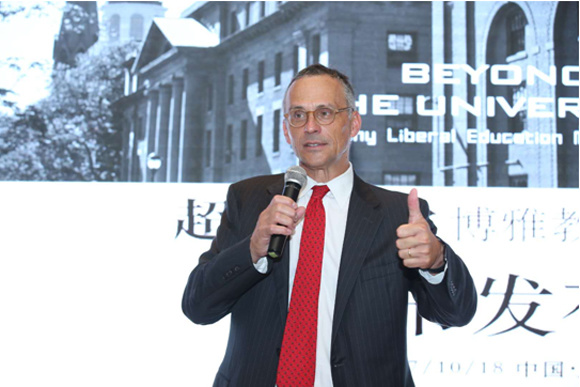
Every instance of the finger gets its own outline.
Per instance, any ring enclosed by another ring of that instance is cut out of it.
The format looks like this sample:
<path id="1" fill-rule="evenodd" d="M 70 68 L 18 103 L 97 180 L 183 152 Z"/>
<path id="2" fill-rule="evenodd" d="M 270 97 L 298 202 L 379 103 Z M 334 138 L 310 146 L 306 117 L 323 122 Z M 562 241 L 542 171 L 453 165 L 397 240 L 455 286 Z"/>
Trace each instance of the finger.
<path id="1" fill-rule="evenodd" d="M 405 267 L 414 268 L 421 266 L 423 264 L 424 258 L 421 257 L 409 256 L 409 249 L 403 249 L 405 250 L 400 250 L 398 251 L 398 255 L 402 262 Z"/>
<path id="2" fill-rule="evenodd" d="M 437 262 L 442 262 L 437 264 L 437 267 L 441 266 L 444 261 L 442 256 L 439 258 L 443 253 L 442 247 L 439 247 L 428 244 L 422 244 L 406 247 L 399 247 L 399 243 L 397 243 L 398 251 L 398 255 L 403 261 L 404 266 L 411 268 L 416 268 L 427 269 L 432 267 Z"/>
<path id="3" fill-rule="evenodd" d="M 278 225 L 273 225 L 269 227 L 268 233 L 269 235 L 268 239 L 273 235 L 292 235 L 294 231 L 294 227 L 287 227 L 283 225 L 277 224 Z"/>
<path id="4" fill-rule="evenodd" d="M 424 260 L 422 259 L 417 259 L 414 258 L 410 259 L 403 259 L 402 262 L 405 267 L 410 268 L 414 268 L 412 269 L 418 268 L 422 268 L 420 267 L 424 266 Z"/>
<path id="5" fill-rule="evenodd" d="M 397 244 L 399 255 L 402 259 L 407 259 L 423 257 L 426 251 L 425 246 L 421 245 L 414 244 L 400 243 L 401 246 L 399 248 L 399 243 Z"/>
<path id="6" fill-rule="evenodd" d="M 419 247 L 415 247 L 400 249 L 398 250 L 398 254 L 399 258 L 403 261 L 404 266 L 409 267 L 417 268 L 418 267 L 422 268 L 426 266 L 429 262 L 429 255 L 425 253 L 425 249 L 420 246 Z"/>
<path id="7" fill-rule="evenodd" d="M 420 221 L 424 219 L 420 209 L 418 194 L 417 189 L 413 188 L 409 194 L 408 197 L 409 219 L 408 223 L 412 224 Z"/>
<path id="8" fill-rule="evenodd" d="M 288 206 L 294 209 L 296 209 L 298 206 L 295 201 L 288 197 L 281 195 L 275 195 L 273 199 L 272 200 L 271 204 L 280 204 Z"/>
<path id="9" fill-rule="evenodd" d="M 268 211 L 272 217 L 285 216 L 294 219 L 294 218 L 296 214 L 296 209 L 290 206 L 285 203 L 271 203 L 270 208 L 269 206 Z"/>
<path id="10" fill-rule="evenodd" d="M 305 215 L 305 211 L 306 211 L 305 207 L 300 207 L 296 210 L 294 220 L 295 224 L 296 224 L 302 220 Z"/>
<path id="11" fill-rule="evenodd" d="M 422 224 L 406 224 L 399 226 L 396 231 L 397 237 L 400 238 L 406 238 L 415 236 L 420 233 L 424 230 Z"/>
<path id="12" fill-rule="evenodd" d="M 288 215 L 283 213 L 278 212 L 277 214 L 276 212 L 269 223 L 271 225 L 276 225 L 286 227 L 292 230 L 294 229 L 296 224 L 294 220 L 295 218 L 295 214 L 293 213 Z"/>
<path id="13" fill-rule="evenodd" d="M 261 238 L 269 238 L 272 234 L 280 233 L 273 230 L 274 225 L 284 228 L 288 228 L 290 233 L 293 232 L 296 225 L 294 221 L 296 211 L 284 205 L 274 204 L 261 213 L 259 218 L 254 233 Z M 282 234 L 288 235 L 288 231 Z"/>
<path id="14" fill-rule="evenodd" d="M 419 246 L 419 244 L 417 240 L 413 238 L 405 238 L 401 239 L 397 239 L 396 244 L 396 245 L 399 250 L 405 250 L 411 248 L 413 248 Z"/>

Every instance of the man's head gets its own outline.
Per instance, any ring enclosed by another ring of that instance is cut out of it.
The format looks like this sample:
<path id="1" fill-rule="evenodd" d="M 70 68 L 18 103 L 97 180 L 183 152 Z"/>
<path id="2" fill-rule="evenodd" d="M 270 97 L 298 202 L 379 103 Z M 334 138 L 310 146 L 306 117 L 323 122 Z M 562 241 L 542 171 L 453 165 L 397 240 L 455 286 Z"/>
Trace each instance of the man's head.
<path id="1" fill-rule="evenodd" d="M 330 69 L 318 64 L 310 66 L 298 73 L 291 82 L 286 92 L 284 100 L 284 134 L 287 141 L 292 147 L 309 176 L 320 182 L 326 182 L 340 175 L 348 169 L 350 139 L 358 134 L 361 124 L 360 116 L 355 109 L 355 101 L 353 89 L 347 77 L 336 70 Z"/>
<path id="2" fill-rule="evenodd" d="M 302 78 L 312 76 L 326 75 L 339 81 L 342 85 L 344 89 L 344 94 L 347 101 L 347 107 L 355 108 L 355 99 L 354 90 L 352 86 L 348 77 L 337 70 L 329 68 L 320 64 L 315 64 L 307 67 L 298 72 L 291 81 L 286 91 L 284 100 L 286 101 L 288 91 L 294 82 Z"/>

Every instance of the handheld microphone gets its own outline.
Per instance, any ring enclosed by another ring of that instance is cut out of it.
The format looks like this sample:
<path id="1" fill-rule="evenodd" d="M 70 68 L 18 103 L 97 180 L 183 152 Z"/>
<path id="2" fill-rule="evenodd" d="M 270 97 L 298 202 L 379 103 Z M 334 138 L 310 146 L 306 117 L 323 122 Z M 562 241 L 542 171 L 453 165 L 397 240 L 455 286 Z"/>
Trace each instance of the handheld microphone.
<path id="1" fill-rule="evenodd" d="M 284 189 L 282 195 L 290 198 L 294 201 L 297 200 L 300 190 L 307 180 L 307 175 L 305 170 L 299 166 L 291 166 L 286 172 L 284 177 L 285 181 Z M 288 236 L 276 234 L 271 237 L 268 249 L 268 256 L 274 259 L 279 259 L 281 256 Z"/>

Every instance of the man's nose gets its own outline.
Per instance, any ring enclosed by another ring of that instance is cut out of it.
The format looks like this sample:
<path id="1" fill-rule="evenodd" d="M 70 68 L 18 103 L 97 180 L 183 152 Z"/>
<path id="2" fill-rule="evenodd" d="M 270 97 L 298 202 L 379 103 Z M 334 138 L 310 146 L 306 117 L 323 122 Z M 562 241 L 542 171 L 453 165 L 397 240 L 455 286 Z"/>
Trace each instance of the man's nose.
<path id="1" fill-rule="evenodd" d="M 307 116 L 307 120 L 304 126 L 304 131 L 309 133 L 313 133 L 319 131 L 320 131 L 320 126 L 315 117 L 315 111 L 308 111 L 310 112 L 306 112 Z"/>

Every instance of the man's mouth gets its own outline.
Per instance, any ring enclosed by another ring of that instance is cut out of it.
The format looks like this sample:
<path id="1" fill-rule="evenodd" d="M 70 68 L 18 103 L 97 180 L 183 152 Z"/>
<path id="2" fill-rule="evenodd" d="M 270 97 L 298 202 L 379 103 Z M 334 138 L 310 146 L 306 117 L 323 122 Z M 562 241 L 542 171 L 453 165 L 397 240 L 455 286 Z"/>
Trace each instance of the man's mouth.
<path id="1" fill-rule="evenodd" d="M 325 143 L 321 142 L 308 142 L 303 146 L 310 148 L 317 147 L 325 145 Z"/>

